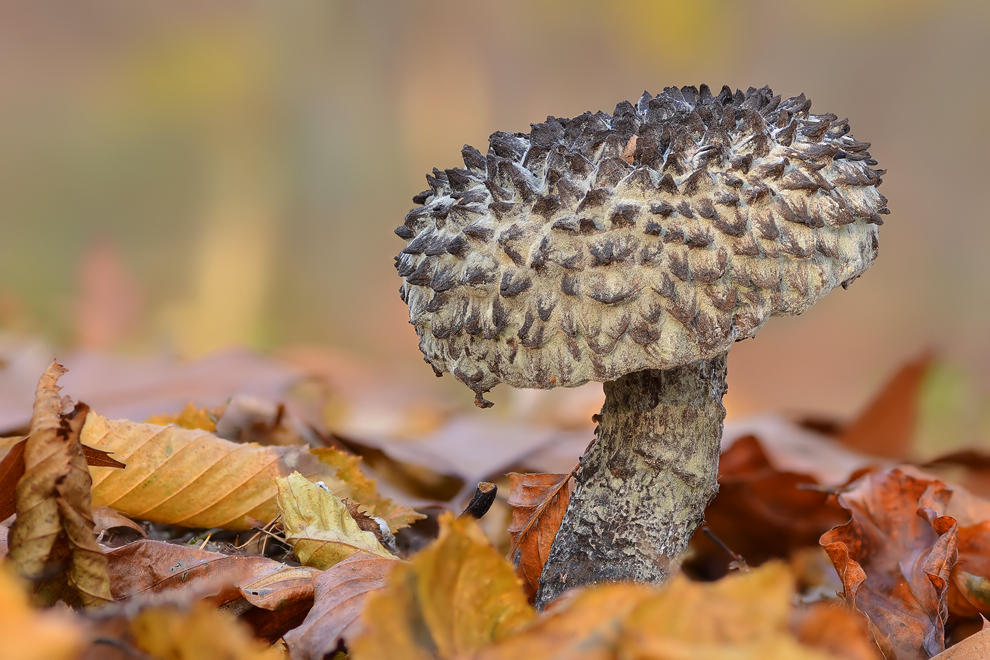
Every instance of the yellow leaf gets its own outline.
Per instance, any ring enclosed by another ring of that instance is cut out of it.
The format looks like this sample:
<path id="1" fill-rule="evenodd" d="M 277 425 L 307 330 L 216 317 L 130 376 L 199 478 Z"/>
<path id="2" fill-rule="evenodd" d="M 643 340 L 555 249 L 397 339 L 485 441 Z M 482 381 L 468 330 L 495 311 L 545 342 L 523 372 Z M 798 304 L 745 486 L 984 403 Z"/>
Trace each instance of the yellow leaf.
<path id="1" fill-rule="evenodd" d="M 127 465 L 125 469 L 91 468 L 93 504 L 111 507 L 131 517 L 162 523 L 207 528 L 250 529 L 250 519 L 269 521 L 277 515 L 275 479 L 296 471 L 313 480 L 322 480 L 343 498 L 353 494 L 346 478 L 363 477 L 357 486 L 385 515 L 380 515 L 396 530 L 402 521 L 415 520 L 418 514 L 378 496 L 373 482 L 360 473 L 355 460 L 353 469 L 337 467 L 349 462 L 335 455 L 336 450 L 318 450 L 318 454 L 305 447 L 266 446 L 230 442 L 202 430 L 110 420 L 94 413 L 89 415 L 82 433 L 83 442 L 92 447 L 111 452 Z"/>
<path id="2" fill-rule="evenodd" d="M 32 608 L 22 587 L 3 566 L 0 570 L 0 613 L 0 637 L 3 657 L 9 660 L 69 660 L 77 658 L 83 644 L 83 631 L 67 612 L 58 610 L 38 611 Z"/>
<path id="3" fill-rule="evenodd" d="M 358 552 L 365 552 L 386 558 L 395 559 L 380 543 L 372 532 L 362 530 L 348 511 L 346 505 L 334 494 L 313 483 L 298 473 L 293 473 L 287 477 L 275 479 L 278 491 L 277 502 L 280 510 L 286 539 L 300 563 L 323 570 Z"/>
<path id="4" fill-rule="evenodd" d="M 369 597 L 363 616 L 366 632 L 354 641 L 351 648 L 355 660 L 382 660 L 400 657 L 410 659 L 445 659 L 476 652 L 488 645 L 510 635 L 533 619 L 535 612 L 529 604 L 512 567 L 489 543 L 475 521 L 469 518 L 455 520 L 450 513 L 442 515 L 440 536 L 435 542 L 415 556 L 410 563 L 395 565 L 383 591 Z"/>
<path id="5" fill-rule="evenodd" d="M 332 448 L 319 448 L 310 450 L 320 461 L 337 469 L 336 477 L 348 487 L 345 493 L 328 483 L 328 487 L 341 498 L 347 498 L 359 504 L 361 509 L 370 515 L 384 519 L 393 532 L 425 517 L 412 509 L 396 504 L 378 493 L 375 480 L 366 476 L 360 469 L 360 457 Z"/>
<path id="6" fill-rule="evenodd" d="M 216 421 L 222 415 L 225 405 L 214 409 L 198 408 L 190 401 L 179 414 L 166 414 L 152 415 L 144 423 L 164 426 L 171 424 L 187 429 L 200 429 L 212 433 L 216 433 Z"/>
<path id="7" fill-rule="evenodd" d="M 91 478 L 80 441 L 80 432 L 89 409 L 82 403 L 63 415 L 62 410 L 69 402 L 60 396 L 57 381 L 67 370 L 54 361 L 40 380 L 37 388 L 30 433 L 23 450 L 24 471 L 15 488 L 16 520 L 9 534 L 9 557 L 12 565 L 19 574 L 36 582 L 36 592 L 42 601 L 49 604 L 59 600 L 88 607 L 111 601 L 107 560 L 95 540 L 90 494 Z"/>
<path id="8" fill-rule="evenodd" d="M 570 660 L 611 660 L 615 658 L 623 621 L 640 602 L 656 594 L 656 589 L 649 586 L 626 583 L 604 585 L 586 590 L 559 608 L 555 607 L 552 612 L 524 631 L 483 650 L 473 660 L 519 660 L 523 658 L 566 658 Z"/>
<path id="9" fill-rule="evenodd" d="M 679 575 L 654 597 L 643 601 L 627 618 L 619 639 L 618 656 L 631 659 L 663 658 L 667 660 L 690 660 L 731 657 L 735 660 L 834 660 L 832 655 L 800 644 L 789 629 L 795 580 L 785 564 L 770 562 L 749 573 L 734 574 L 712 583 L 694 583 Z"/>
<path id="10" fill-rule="evenodd" d="M 131 620 L 130 629 L 137 647 L 154 658 L 162 660 L 214 660 L 218 658 L 236 658 L 240 660 L 280 660 L 286 656 L 280 649 L 271 647 L 253 637 L 248 627 L 204 602 L 200 602 L 190 610 L 183 611 L 173 607 L 163 607 L 144 609 Z"/>

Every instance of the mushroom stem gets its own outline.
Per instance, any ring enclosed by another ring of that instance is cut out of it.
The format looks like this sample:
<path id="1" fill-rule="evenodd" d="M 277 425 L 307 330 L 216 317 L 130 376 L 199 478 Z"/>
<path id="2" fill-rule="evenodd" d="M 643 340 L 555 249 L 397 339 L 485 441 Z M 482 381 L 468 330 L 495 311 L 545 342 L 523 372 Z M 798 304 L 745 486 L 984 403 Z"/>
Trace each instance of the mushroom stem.
<path id="1" fill-rule="evenodd" d="M 717 492 L 717 470 L 725 409 L 721 402 L 726 389 L 726 354 L 673 369 L 639 371 L 604 384 L 605 398 L 596 440 L 583 457 L 576 475 L 575 489 L 541 575 L 536 603 L 541 609 L 567 589 L 596 583 L 617 581 L 662 582 L 678 570 L 680 558 L 696 528 L 704 522 L 704 511 Z"/>

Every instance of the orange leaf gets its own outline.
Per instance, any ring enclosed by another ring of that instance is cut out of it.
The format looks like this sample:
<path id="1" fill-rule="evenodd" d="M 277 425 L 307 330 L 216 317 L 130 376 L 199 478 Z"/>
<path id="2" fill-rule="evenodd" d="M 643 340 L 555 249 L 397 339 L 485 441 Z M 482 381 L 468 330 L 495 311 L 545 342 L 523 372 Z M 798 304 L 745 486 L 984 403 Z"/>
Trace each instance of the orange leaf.
<path id="1" fill-rule="evenodd" d="M 933 362 L 931 352 L 926 352 L 918 358 L 904 365 L 884 386 L 867 407 L 852 423 L 847 426 L 838 439 L 839 443 L 856 451 L 877 456 L 904 460 L 910 457 L 917 424 L 920 388 Z"/>
<path id="2" fill-rule="evenodd" d="M 882 636 L 887 637 L 899 660 L 928 658 L 944 650 L 944 625 L 947 614 L 946 598 L 950 571 L 956 562 L 958 525 L 953 518 L 939 514 L 946 509 L 951 493 L 942 482 L 910 475 L 899 469 L 864 476 L 847 492 L 838 496 L 838 503 L 853 514 L 851 521 L 826 533 L 821 540 L 843 583 L 846 604 L 865 614 Z"/>
<path id="3" fill-rule="evenodd" d="M 254 638 L 247 626 L 229 615 L 223 614 L 207 603 L 200 603 L 186 611 L 171 607 L 159 607 L 142 610 L 130 623 L 130 629 L 137 647 L 154 658 L 180 658 L 184 659 L 213 658 L 236 658 L 240 660 L 280 660 L 284 657 L 282 652 Z"/>
<path id="4" fill-rule="evenodd" d="M 301 625 L 283 636 L 295 660 L 320 660 L 333 652 L 341 641 L 347 642 L 357 636 L 364 629 L 359 618 L 369 594 L 377 592 L 385 587 L 387 574 L 399 562 L 363 553 L 351 556 L 319 574 L 316 580 L 316 594 L 314 606 Z"/>
<path id="5" fill-rule="evenodd" d="M 523 579 L 523 587 L 531 603 L 534 599 L 539 585 L 539 578 L 568 505 L 573 489 L 571 474 L 531 474 L 509 473 L 510 492 L 508 502 L 512 510 L 512 521 L 508 530 L 512 543 L 508 556 L 516 568 L 516 572 Z"/>

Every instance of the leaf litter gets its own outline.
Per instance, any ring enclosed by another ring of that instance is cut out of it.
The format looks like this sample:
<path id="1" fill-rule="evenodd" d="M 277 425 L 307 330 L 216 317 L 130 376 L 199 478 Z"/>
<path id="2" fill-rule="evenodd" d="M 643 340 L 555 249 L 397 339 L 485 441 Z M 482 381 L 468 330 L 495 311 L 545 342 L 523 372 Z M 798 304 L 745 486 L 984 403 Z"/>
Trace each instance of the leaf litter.
<path id="1" fill-rule="evenodd" d="M 0 575 L 0 597 L 18 625 L 0 641 L 3 657 L 135 657 L 331 657 L 344 650 L 353 658 L 541 658 L 846 658 L 985 658 L 988 640 L 978 616 L 990 613 L 990 503 L 950 481 L 979 479 L 979 460 L 925 458 L 937 476 L 898 461 L 921 461 L 914 434 L 920 393 L 933 358 L 924 356 L 906 365 L 855 419 L 827 437 L 777 417 L 730 421 L 724 439 L 719 494 L 706 514 L 713 541 L 698 534 L 681 575 L 663 587 L 612 584 L 569 593 L 539 615 L 528 605 L 571 491 L 567 473 L 500 474 L 508 468 L 557 465 L 583 450 L 591 429 L 568 413 L 533 409 L 484 429 L 428 394 L 385 427 L 353 418 L 367 404 L 340 406 L 341 389 L 307 389 L 307 402 L 270 403 L 245 397 L 190 405 L 144 423 L 110 419 L 58 395 L 58 373 L 47 373 L 35 397 L 47 420 L 0 442 L 0 501 L 23 513 L 0 528 L 11 549 L 5 562 L 30 580 L 6 584 Z M 361 459 L 332 439 L 334 430 L 350 435 L 347 444 L 401 473 L 448 475 L 463 484 L 434 501 L 405 492 L 410 480 L 376 484 Z M 423 519 L 409 504 L 457 513 L 482 476 L 508 486 L 480 525 L 468 516 Z M 9 641 L 22 629 L 51 643 L 43 655 Z M 56 601 L 104 613 L 91 619 L 62 606 L 50 612 L 36 608 Z M 517 440 L 485 453 L 461 451 L 476 442 L 488 446 L 506 434 Z M 52 435 L 68 440 L 39 462 L 37 450 Z M 60 475 L 93 475 L 85 489 Z M 748 574 L 732 570 L 732 555 L 754 568 Z M 322 420 L 311 412 L 316 402 L 335 411 Z M 28 513 L 37 508 L 55 513 L 40 524 Z"/>

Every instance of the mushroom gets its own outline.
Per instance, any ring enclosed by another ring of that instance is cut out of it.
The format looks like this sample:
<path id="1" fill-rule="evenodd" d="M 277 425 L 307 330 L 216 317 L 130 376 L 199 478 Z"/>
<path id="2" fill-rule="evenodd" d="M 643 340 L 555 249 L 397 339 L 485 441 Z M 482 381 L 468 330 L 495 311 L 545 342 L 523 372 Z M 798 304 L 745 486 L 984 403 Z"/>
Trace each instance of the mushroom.
<path id="1" fill-rule="evenodd" d="M 499 382 L 522 388 L 575 387 L 590 381 L 604 382 L 605 399 L 594 442 L 580 461 L 575 489 L 541 577 L 537 605 L 546 604 L 567 588 L 605 581 L 661 582 L 678 569 L 680 558 L 716 492 L 727 353 L 734 342 L 754 336 L 771 315 L 800 315 L 837 285 L 848 286 L 875 261 L 886 200 L 877 190 L 882 173 L 867 151 L 869 144 L 852 139 L 847 121 L 832 114 L 812 114 L 805 95 L 783 100 L 768 88 L 714 94 L 704 85 L 644 94 L 637 103 L 619 102 L 613 114 L 589 112 L 572 119 L 549 117 L 526 133 L 495 132 L 486 155 L 467 145 L 462 151 L 465 168 L 435 169 L 396 234 L 408 242 L 396 259 L 401 295 L 420 340 L 419 347 L 438 377 L 447 371 L 473 390 L 479 407 L 491 406 L 482 396 Z"/>

